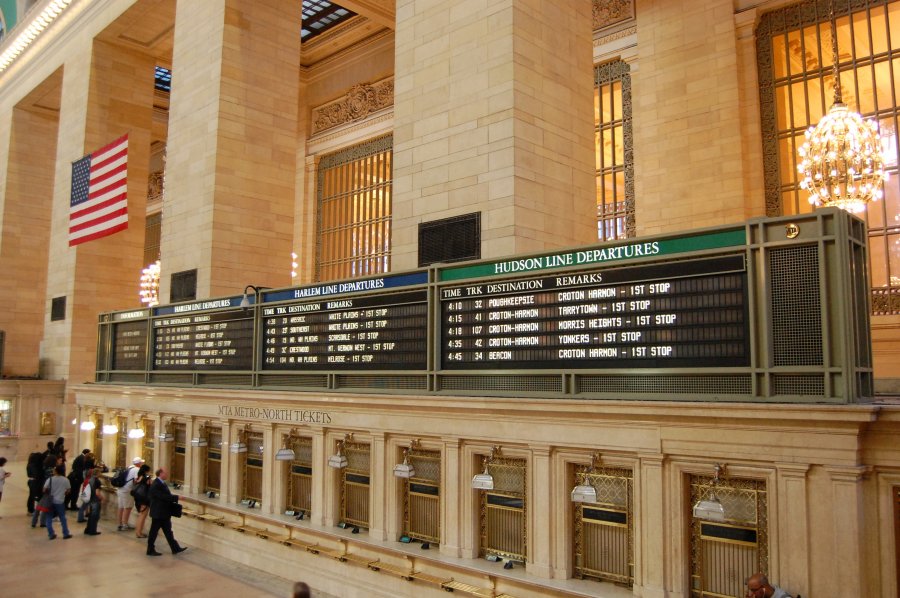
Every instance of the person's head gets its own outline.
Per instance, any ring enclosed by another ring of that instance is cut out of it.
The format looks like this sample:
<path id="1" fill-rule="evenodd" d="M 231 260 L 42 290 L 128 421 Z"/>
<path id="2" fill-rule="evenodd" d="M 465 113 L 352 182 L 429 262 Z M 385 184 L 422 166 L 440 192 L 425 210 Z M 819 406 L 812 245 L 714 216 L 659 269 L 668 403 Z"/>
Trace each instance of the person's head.
<path id="1" fill-rule="evenodd" d="M 61 476 L 65 475 L 65 469 L 64 465 L 57 465 L 54 470 L 54 473 Z"/>
<path id="2" fill-rule="evenodd" d="M 144 460 L 140 457 L 134 457 L 132 461 L 133 466 L 138 467 L 139 467 L 144 464 Z"/>
<path id="3" fill-rule="evenodd" d="M 64 444 L 64 438 L 62 437 L 58 437 L 55 444 L 57 446 L 63 446 Z"/>
<path id="4" fill-rule="evenodd" d="M 7 459 L 4 457 L 0 457 L 0 467 L 2 467 L 7 463 Z"/>
<path id="5" fill-rule="evenodd" d="M 151 468 L 150 467 L 150 466 L 145 463 L 140 466 L 140 467 L 138 471 L 138 475 L 142 476 L 146 476 L 149 472 Z"/>
<path id="6" fill-rule="evenodd" d="M 294 586 L 293 593 L 293 598 L 310 598 L 311 595 L 311 591 L 308 585 L 304 582 L 296 582 Z"/>
<path id="7" fill-rule="evenodd" d="M 155 473 L 156 477 L 164 481 L 167 480 L 168 474 L 167 470 L 164 468 L 159 468 Z"/>
<path id="8" fill-rule="evenodd" d="M 774 592 L 774 588 L 769 583 L 769 581 L 765 575 L 761 573 L 758 573 L 748 578 L 747 583 L 746 598 L 768 598 L 772 596 Z"/>
<path id="9" fill-rule="evenodd" d="M 90 454 L 91 450 L 87 448 L 83 449 L 81 454 L 84 455 L 86 455 Z"/>
<path id="10" fill-rule="evenodd" d="M 54 442 L 48 440 L 47 445 L 48 450 L 53 450 L 54 446 Z"/>

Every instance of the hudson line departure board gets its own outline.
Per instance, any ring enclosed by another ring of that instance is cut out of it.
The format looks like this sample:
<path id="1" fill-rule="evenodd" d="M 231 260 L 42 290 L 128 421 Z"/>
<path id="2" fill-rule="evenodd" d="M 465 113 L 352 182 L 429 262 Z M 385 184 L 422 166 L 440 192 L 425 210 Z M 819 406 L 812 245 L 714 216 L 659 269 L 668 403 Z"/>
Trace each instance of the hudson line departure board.
<path id="1" fill-rule="evenodd" d="M 441 364 L 444 369 L 672 368 L 683 367 L 749 366 L 749 333 L 747 301 L 747 278 L 743 255 L 731 256 L 511 280 L 487 282 L 441 288 Z"/>
<path id="2" fill-rule="evenodd" d="M 232 310 L 225 312 L 214 312 L 191 315 L 176 315 L 153 319 L 153 351 L 152 370 L 250 370 L 253 366 L 253 322 L 252 311 Z"/>
<path id="3" fill-rule="evenodd" d="M 425 369 L 427 365 L 427 292 L 423 290 L 409 292 L 277 305 L 263 308 L 263 351 L 262 368 L 268 370 L 388 369 Z"/>

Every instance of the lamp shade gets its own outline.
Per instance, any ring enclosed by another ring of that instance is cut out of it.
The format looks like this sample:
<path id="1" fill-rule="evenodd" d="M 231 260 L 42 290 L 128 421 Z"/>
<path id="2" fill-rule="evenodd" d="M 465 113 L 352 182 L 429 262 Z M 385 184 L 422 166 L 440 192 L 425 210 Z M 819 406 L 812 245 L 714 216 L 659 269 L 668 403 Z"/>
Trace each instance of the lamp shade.
<path id="1" fill-rule="evenodd" d="M 482 490 L 492 490 L 494 487 L 494 483 L 492 475 L 488 471 L 487 464 L 483 472 L 474 476 L 472 482 L 472 488 Z"/>
<path id="2" fill-rule="evenodd" d="M 395 465 L 393 472 L 395 476 L 399 478 L 403 478 L 407 479 L 415 476 L 415 472 L 414 467 L 405 460 L 400 464 Z"/>
<path id="3" fill-rule="evenodd" d="M 195 447 L 203 447 L 207 446 L 207 439 L 202 437 L 196 437 L 191 439 L 191 445 Z"/>
<path id="4" fill-rule="evenodd" d="M 158 435 L 158 440 L 161 442 L 170 442 L 174 440 L 174 436 L 172 434 L 168 433 L 162 433 Z"/>
<path id="5" fill-rule="evenodd" d="M 117 434 L 118 430 L 117 426 L 113 424 L 105 424 L 102 428 L 103 434 L 108 435 Z"/>
<path id="6" fill-rule="evenodd" d="M 293 449 L 287 447 L 283 447 L 276 452 L 275 457 L 276 461 L 291 461 L 295 459 L 295 453 Z"/>
<path id="7" fill-rule="evenodd" d="M 128 433 L 128 438 L 133 439 L 139 439 L 144 437 L 145 433 L 143 429 L 135 427 L 129 430 Z"/>
<path id="8" fill-rule="evenodd" d="M 577 503 L 597 503 L 597 492 L 593 485 L 586 484 L 576 485 L 571 494 L 571 501 Z"/>
<path id="9" fill-rule="evenodd" d="M 722 504 L 714 494 L 711 498 L 698 501 L 693 508 L 693 516 L 698 519 L 702 519 L 712 521 L 725 521 L 725 510 Z"/>
<path id="10" fill-rule="evenodd" d="M 242 442 L 235 442 L 230 445 L 230 452 L 235 454 L 239 453 L 243 453 L 247 452 L 247 445 Z"/>
<path id="11" fill-rule="evenodd" d="M 328 462 L 328 466 L 339 469 L 342 468 L 347 467 L 348 463 L 347 457 L 339 452 L 336 454 L 329 457 Z"/>
<path id="12" fill-rule="evenodd" d="M 89 421 L 82 421 L 80 425 L 80 429 L 83 431 L 91 431 L 95 429 L 96 428 L 96 424 L 92 421 L 88 420 Z"/>

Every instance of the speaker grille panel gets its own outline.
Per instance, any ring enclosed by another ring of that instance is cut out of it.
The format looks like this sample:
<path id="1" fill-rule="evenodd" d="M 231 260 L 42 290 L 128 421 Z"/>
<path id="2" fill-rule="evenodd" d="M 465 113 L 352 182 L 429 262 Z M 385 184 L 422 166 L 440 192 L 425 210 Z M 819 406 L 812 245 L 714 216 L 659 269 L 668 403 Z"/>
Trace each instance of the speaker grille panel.
<path id="1" fill-rule="evenodd" d="M 419 267 L 423 267 L 440 262 L 452 262 L 479 259 L 481 255 L 480 228 L 480 212 L 419 224 Z"/>
<path id="2" fill-rule="evenodd" d="M 578 390 L 582 393 L 668 393 L 691 394 L 750 394 L 752 389 L 751 375 L 736 375 L 706 376 L 616 376 L 610 375 L 582 376 L 578 378 Z"/>
<path id="3" fill-rule="evenodd" d="M 298 387 L 327 388 L 327 375 L 259 375 L 259 382 L 260 386 Z"/>
<path id="4" fill-rule="evenodd" d="M 563 381 L 562 376 L 447 376 L 441 378 L 441 389 L 452 391 L 469 391 L 473 390 L 496 391 L 543 392 L 561 393 L 563 389 Z"/>
<path id="5" fill-rule="evenodd" d="M 394 389 L 427 390 L 427 378 L 424 376 L 403 376 L 339 375 L 337 378 L 337 388 L 343 388 L 378 389 Z"/>
<path id="6" fill-rule="evenodd" d="M 795 247 L 774 248 L 768 251 L 768 267 L 770 275 L 770 311 L 772 319 L 773 366 L 798 366 L 823 365 L 822 345 L 821 306 L 819 279 L 819 265 L 817 245 L 806 245 Z"/>
<path id="7" fill-rule="evenodd" d="M 248 374 L 198 374 L 198 385 L 236 386 L 250 386 L 252 383 L 252 375 Z"/>
<path id="8" fill-rule="evenodd" d="M 775 395 L 797 395 L 824 396 L 824 376 L 815 374 L 809 375 L 786 375 L 778 374 L 772 376 L 773 391 Z"/>

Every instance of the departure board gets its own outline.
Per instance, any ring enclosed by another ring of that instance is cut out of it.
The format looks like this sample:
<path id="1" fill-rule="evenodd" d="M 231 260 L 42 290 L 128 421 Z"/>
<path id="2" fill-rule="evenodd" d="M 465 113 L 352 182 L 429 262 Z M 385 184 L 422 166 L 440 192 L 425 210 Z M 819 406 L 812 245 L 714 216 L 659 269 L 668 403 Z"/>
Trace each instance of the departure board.
<path id="1" fill-rule="evenodd" d="M 441 289 L 441 364 L 444 369 L 672 368 L 683 367 L 749 366 L 749 332 L 747 302 L 747 278 L 743 254 L 723 257 L 573 273 L 535 278 L 486 282 Z"/>
<path id="2" fill-rule="evenodd" d="M 117 323 L 114 328 L 112 359 L 111 370 L 138 370 L 142 371 L 146 369 L 148 330 L 147 319 L 138 321 Z"/>
<path id="3" fill-rule="evenodd" d="M 153 319 L 153 357 L 152 368 L 156 370 L 250 370 L 253 366 L 253 312 L 241 310 L 231 310 L 227 312 L 217 312 L 192 315 L 179 315 Z"/>
<path id="4" fill-rule="evenodd" d="M 422 291 L 354 297 L 326 301 L 294 303 L 264 307 L 262 312 L 263 328 L 263 351 L 262 368 L 268 370 L 387 369 L 427 369 L 427 292 Z"/>

